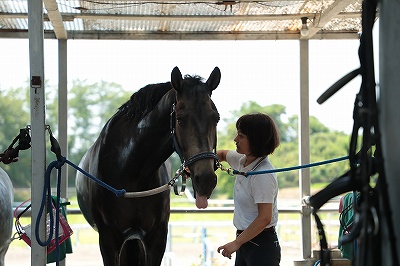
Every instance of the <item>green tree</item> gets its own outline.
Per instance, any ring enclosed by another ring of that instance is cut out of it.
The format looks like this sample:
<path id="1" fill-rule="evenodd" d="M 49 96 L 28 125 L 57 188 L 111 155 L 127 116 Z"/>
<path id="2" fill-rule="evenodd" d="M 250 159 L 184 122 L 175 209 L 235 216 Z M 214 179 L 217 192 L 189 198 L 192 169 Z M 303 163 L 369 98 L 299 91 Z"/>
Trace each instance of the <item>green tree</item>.
<path id="1" fill-rule="evenodd" d="M 0 123 L 0 151 L 2 152 L 7 149 L 14 139 L 18 135 L 21 128 L 25 128 L 30 122 L 29 107 L 29 100 L 27 88 L 17 87 L 19 88 L 11 88 L 7 90 L 0 90 L 0 104 L 1 108 Z M 19 162 L 7 165 L 1 164 L 1 167 L 7 172 L 16 188 L 23 187 L 30 187 L 30 181 L 31 157 L 29 151 L 19 151 Z M 25 169 L 28 171 L 23 171 Z"/>
<path id="2" fill-rule="evenodd" d="M 282 118 L 286 113 L 286 107 L 282 105 L 275 104 L 268 106 L 261 106 L 257 103 L 253 101 L 248 101 L 250 102 L 243 103 L 239 110 L 232 111 L 232 116 L 224 121 L 228 124 L 233 124 L 233 127 L 228 127 L 228 133 L 232 133 L 236 131 L 235 125 L 237 118 L 244 114 L 253 113 L 257 112 L 266 113 L 272 117 L 280 131 L 281 139 L 284 142 L 290 140 L 290 133 L 288 130 L 288 124 L 283 122 Z"/>
<path id="3" fill-rule="evenodd" d="M 298 144 L 298 140 L 288 142 L 281 142 L 280 146 L 279 146 L 269 158 L 272 164 L 276 169 L 281 168 L 285 168 L 298 165 L 299 163 Z M 280 188 L 290 187 L 294 187 L 298 186 L 298 179 L 299 181 L 298 171 L 286 171 L 277 173 L 279 184 L 278 182 Z"/>
<path id="4" fill-rule="evenodd" d="M 319 133 L 326 133 L 330 132 L 330 129 L 321 123 L 316 117 L 312 116 L 309 117 L 310 136 Z M 298 135 L 297 136 L 298 128 L 298 117 L 297 115 L 293 115 L 293 116 L 289 118 L 288 127 L 294 133 L 290 134 L 292 135 L 292 140 L 297 139 Z"/>
<path id="5" fill-rule="evenodd" d="M 349 150 L 349 145 L 350 137 L 342 132 L 333 131 L 333 132 L 320 133 L 320 132 L 313 134 L 310 138 L 310 158 L 311 162 L 317 162 L 340 157 L 347 155 Z M 348 161 L 344 161 L 311 168 L 310 173 L 312 183 L 330 183 L 339 176 L 349 169 Z"/>

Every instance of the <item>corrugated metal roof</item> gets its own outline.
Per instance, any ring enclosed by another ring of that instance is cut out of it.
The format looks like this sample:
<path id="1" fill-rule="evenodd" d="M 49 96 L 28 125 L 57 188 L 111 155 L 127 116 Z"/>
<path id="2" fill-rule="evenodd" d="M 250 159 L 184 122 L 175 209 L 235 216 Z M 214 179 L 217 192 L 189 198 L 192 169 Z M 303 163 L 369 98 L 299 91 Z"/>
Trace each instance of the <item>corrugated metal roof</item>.
<path id="1" fill-rule="evenodd" d="M 272 0 L 256 1 L 231 1 L 205 0 L 201 1 L 165 0 L 134 1 L 122 0 L 44 0 L 44 29 L 46 38 L 73 39 L 218 39 L 296 39 L 304 38 L 309 39 L 335 39 L 358 38 L 358 34 L 361 30 L 361 18 L 362 0 L 298 0 L 276 1 Z M 0 37 L 26 37 L 28 29 L 28 0 L 1 0 L 0 5 Z M 308 35 L 303 37 L 300 33 L 302 25 L 301 17 L 307 17 Z"/>

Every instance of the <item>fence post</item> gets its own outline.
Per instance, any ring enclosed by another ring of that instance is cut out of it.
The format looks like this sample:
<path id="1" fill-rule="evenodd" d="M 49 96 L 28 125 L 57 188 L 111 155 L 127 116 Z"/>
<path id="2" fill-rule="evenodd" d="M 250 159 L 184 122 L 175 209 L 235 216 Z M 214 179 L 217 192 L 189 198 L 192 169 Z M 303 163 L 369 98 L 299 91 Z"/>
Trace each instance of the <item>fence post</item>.
<path id="1" fill-rule="evenodd" d="M 207 262 L 207 245 L 206 241 L 207 235 L 207 229 L 204 227 L 202 227 L 201 232 L 202 232 L 201 235 L 203 246 L 203 266 L 206 266 Z"/>
<path id="2" fill-rule="evenodd" d="M 166 246 L 166 250 L 165 254 L 168 254 L 172 252 L 172 238 L 171 240 L 172 234 L 172 226 L 169 222 L 168 227 L 167 242 Z M 165 257 L 166 260 L 168 260 L 167 265 L 170 266 L 172 265 L 171 260 L 171 258 L 169 257 Z"/>

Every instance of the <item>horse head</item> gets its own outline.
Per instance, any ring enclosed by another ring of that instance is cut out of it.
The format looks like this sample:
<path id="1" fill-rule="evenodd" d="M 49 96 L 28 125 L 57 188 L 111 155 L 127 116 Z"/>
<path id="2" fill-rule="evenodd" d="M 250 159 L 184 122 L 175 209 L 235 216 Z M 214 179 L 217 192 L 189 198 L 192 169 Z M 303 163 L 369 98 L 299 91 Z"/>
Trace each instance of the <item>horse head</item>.
<path id="1" fill-rule="evenodd" d="M 171 82 L 172 86 L 176 91 L 175 117 L 173 122 L 175 125 L 174 132 L 176 140 L 175 148 L 186 164 L 185 165 L 190 171 L 190 175 L 196 199 L 196 207 L 205 209 L 208 205 L 208 200 L 217 184 L 217 177 L 215 173 L 215 167 L 217 158 L 213 152 L 216 148 L 217 136 L 217 124 L 219 120 L 219 114 L 216 107 L 211 99 L 212 92 L 219 84 L 221 76 L 219 68 L 215 67 L 210 76 L 206 82 L 201 82 L 201 77 L 194 77 L 186 76 L 183 79 L 180 70 L 176 66 L 171 73 Z"/>

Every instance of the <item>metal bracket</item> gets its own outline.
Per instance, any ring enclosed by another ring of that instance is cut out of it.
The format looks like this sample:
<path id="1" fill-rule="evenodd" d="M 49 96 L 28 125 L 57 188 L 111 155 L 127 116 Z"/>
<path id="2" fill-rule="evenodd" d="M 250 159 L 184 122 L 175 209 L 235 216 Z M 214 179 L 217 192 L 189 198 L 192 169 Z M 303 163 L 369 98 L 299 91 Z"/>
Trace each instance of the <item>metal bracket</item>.
<path id="1" fill-rule="evenodd" d="M 35 93 L 37 93 L 37 89 L 42 87 L 42 83 L 41 78 L 40 76 L 32 76 L 31 81 L 31 88 L 35 89 Z"/>
<path id="2" fill-rule="evenodd" d="M 303 216 L 308 217 L 311 215 L 312 211 L 312 209 L 309 203 L 309 200 L 310 196 L 305 196 L 302 200 L 301 213 Z"/>

